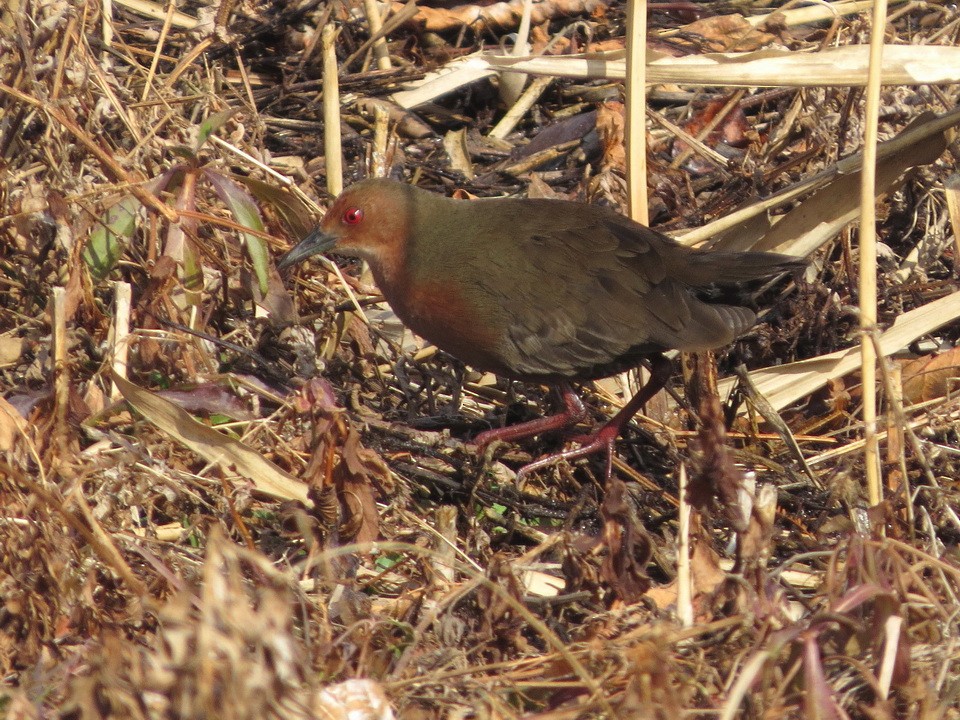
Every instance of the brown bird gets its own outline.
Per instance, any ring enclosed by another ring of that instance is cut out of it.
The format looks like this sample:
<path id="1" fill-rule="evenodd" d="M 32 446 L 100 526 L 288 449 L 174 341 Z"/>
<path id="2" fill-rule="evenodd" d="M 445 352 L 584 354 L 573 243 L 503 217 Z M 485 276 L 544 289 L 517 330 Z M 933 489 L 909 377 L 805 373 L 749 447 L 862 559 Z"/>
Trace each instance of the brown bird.
<path id="1" fill-rule="evenodd" d="M 666 350 L 703 351 L 729 344 L 756 322 L 756 313 L 745 307 L 705 302 L 692 291 L 718 283 L 735 283 L 764 278 L 803 266 L 797 258 L 761 252 L 711 252 L 688 249 L 668 237 L 605 208 L 560 200 L 520 199 L 455 200 L 395 181 L 376 179 L 356 183 L 336 198 L 319 227 L 279 260 L 278 269 L 286 268 L 311 256 L 329 251 L 366 260 L 387 302 L 410 329 L 471 366 L 516 380 L 557 385 L 566 409 L 559 414 L 479 434 L 475 441 L 481 447 L 496 439 L 511 440 L 572 425 L 587 414 L 569 382 L 601 378 L 637 366 L 643 358 L 651 360 L 651 380 L 617 414 L 576 449 L 544 458 L 522 468 L 522 474 L 562 458 L 573 458 L 606 449 L 609 478 L 614 440 L 628 421 L 669 379 L 671 365 L 661 353 Z"/>

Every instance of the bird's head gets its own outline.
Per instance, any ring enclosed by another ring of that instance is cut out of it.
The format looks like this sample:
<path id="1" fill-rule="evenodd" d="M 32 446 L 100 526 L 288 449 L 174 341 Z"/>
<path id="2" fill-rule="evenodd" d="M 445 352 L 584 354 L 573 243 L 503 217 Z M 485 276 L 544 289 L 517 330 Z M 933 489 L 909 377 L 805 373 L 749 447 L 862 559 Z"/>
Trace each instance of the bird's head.
<path id="1" fill-rule="evenodd" d="M 361 258 L 369 262 L 376 275 L 388 276 L 401 266 L 411 229 L 412 213 L 412 193 L 416 191 L 406 185 L 388 180 L 374 179 L 360 182 L 344 190 L 333 203 L 318 227 L 281 258 L 277 265 L 278 269 L 284 269 L 317 254 L 328 252 Z"/>

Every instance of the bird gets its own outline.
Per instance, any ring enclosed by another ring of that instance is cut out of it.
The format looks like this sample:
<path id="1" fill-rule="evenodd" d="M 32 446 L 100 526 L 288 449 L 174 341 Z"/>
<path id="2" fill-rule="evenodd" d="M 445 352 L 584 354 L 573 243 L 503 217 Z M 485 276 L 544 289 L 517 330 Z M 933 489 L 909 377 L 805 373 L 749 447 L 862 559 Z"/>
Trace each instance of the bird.
<path id="1" fill-rule="evenodd" d="M 519 198 L 455 199 L 391 179 L 366 179 L 347 188 L 334 200 L 319 226 L 278 260 L 280 271 L 325 252 L 366 260 L 381 293 L 401 321 L 414 332 L 471 367 L 513 380 L 548 385 L 557 389 L 563 408 L 556 414 L 480 433 L 473 441 L 481 450 L 495 440 L 510 441 L 576 425 L 588 414 L 572 384 L 603 378 L 648 362 L 651 370 L 647 384 L 613 417 L 589 436 L 574 438 L 580 446 L 530 462 L 518 472 L 519 477 L 558 461 L 606 451 L 606 477 L 610 479 L 615 439 L 638 410 L 669 381 L 672 366 L 665 351 L 704 351 L 728 345 L 754 325 L 758 317 L 749 307 L 708 301 L 700 291 L 716 284 L 734 284 L 771 277 L 803 266 L 798 257 L 765 252 L 726 252 L 692 249 L 607 207 L 564 200 Z"/>

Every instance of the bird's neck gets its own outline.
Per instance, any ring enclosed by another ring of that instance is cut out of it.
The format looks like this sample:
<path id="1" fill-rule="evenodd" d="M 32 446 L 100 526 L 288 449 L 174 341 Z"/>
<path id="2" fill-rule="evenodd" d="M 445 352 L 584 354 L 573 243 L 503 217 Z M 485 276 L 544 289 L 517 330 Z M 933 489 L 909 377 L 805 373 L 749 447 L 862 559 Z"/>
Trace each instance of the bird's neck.
<path id="1" fill-rule="evenodd" d="M 384 256 L 371 261 L 371 269 L 378 286 L 387 301 L 401 319 L 409 326 L 422 333 L 420 326 L 424 315 L 432 315 L 443 302 L 442 294 L 439 290 L 450 277 L 449 268 L 443 256 L 434 252 L 433 238 L 418 232 L 413 228 L 407 242 L 397 246 L 389 257 Z"/>

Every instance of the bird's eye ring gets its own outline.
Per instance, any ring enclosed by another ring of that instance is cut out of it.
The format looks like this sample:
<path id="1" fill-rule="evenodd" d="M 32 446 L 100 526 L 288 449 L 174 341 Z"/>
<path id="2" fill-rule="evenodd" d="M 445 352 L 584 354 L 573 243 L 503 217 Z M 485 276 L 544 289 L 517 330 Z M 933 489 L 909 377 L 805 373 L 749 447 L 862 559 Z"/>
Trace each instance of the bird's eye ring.
<path id="1" fill-rule="evenodd" d="M 343 212 L 342 219 L 345 224 L 352 225 L 359 224 L 363 219 L 363 210 L 357 207 L 350 207 Z"/>

